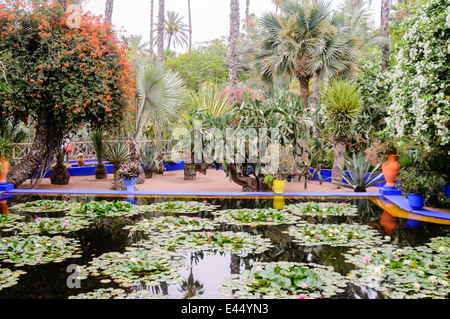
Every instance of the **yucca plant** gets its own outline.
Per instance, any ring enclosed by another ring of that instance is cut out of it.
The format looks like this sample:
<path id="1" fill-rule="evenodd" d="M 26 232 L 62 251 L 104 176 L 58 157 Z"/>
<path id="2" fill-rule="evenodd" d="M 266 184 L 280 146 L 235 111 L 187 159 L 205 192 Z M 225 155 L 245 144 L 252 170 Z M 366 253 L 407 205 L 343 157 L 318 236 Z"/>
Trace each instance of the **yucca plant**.
<path id="1" fill-rule="evenodd" d="M 99 130 L 92 132 L 91 136 L 94 148 L 97 158 L 98 163 L 96 168 L 95 171 L 95 175 L 96 179 L 107 179 L 107 171 L 106 167 L 103 163 L 105 151 L 105 146 L 104 142 L 103 131 Z"/>
<path id="2" fill-rule="evenodd" d="M 114 189 L 119 190 L 120 189 L 118 172 L 121 164 L 128 162 L 130 158 L 130 154 L 127 145 L 124 143 L 112 143 L 114 144 L 109 144 L 105 153 L 105 159 L 109 161 L 113 165 L 114 185 Z"/>
<path id="3" fill-rule="evenodd" d="M 370 161 L 365 158 L 364 153 L 360 152 L 357 156 L 354 152 L 351 159 L 345 162 L 345 168 L 349 174 L 348 176 L 341 166 L 337 166 L 339 170 L 342 175 L 342 179 L 340 178 L 333 178 L 333 183 L 342 187 L 354 189 L 355 192 L 366 192 L 366 189 L 369 187 L 375 186 L 384 182 L 385 180 L 381 171 L 381 164 L 376 165 L 370 172 L 371 165 Z M 346 183 L 341 180 L 343 179 Z"/>
<path id="4" fill-rule="evenodd" d="M 188 97 L 188 102 L 194 109 L 199 111 L 199 112 L 216 116 L 220 116 L 228 113 L 234 109 L 235 103 L 229 94 L 223 94 L 219 91 L 215 85 L 207 85 L 202 87 L 198 95 L 195 93 L 191 93 Z"/>
<path id="5" fill-rule="evenodd" d="M 326 117 L 325 127 L 327 134 L 333 142 L 334 146 L 334 162 L 332 170 L 332 178 L 340 178 L 338 166 L 344 167 L 346 144 L 354 136 L 354 127 L 361 110 L 360 105 L 360 91 L 357 85 L 346 81 L 335 81 L 322 90 L 322 103 Z"/>

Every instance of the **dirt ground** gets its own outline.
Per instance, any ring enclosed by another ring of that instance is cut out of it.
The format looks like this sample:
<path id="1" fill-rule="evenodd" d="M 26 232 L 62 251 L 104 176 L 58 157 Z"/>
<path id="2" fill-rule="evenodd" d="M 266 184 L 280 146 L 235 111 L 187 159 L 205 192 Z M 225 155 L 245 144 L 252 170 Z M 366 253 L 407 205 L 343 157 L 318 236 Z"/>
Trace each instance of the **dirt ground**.
<path id="1" fill-rule="evenodd" d="M 160 175 L 154 174 L 151 179 L 146 179 L 144 184 L 140 184 L 136 185 L 136 191 L 168 191 L 181 192 L 185 191 L 192 192 L 242 192 L 242 187 L 228 179 L 223 170 L 208 170 L 206 175 L 198 173 L 196 179 L 192 181 L 184 181 L 184 172 L 182 171 L 167 171 Z M 38 189 L 79 190 L 112 190 L 113 179 L 113 175 L 109 174 L 107 180 L 96 180 L 94 176 L 72 176 L 68 185 L 52 185 L 49 178 L 43 180 Z M 309 181 L 305 190 L 303 179 L 301 182 L 292 182 L 286 183 L 285 192 L 315 192 L 353 192 L 353 190 L 348 188 L 339 188 L 334 184 L 327 182 L 321 184 L 317 181 Z M 30 184 L 28 180 L 17 188 L 22 189 L 28 189 Z M 378 188 L 372 186 L 366 192 L 378 192 Z"/>

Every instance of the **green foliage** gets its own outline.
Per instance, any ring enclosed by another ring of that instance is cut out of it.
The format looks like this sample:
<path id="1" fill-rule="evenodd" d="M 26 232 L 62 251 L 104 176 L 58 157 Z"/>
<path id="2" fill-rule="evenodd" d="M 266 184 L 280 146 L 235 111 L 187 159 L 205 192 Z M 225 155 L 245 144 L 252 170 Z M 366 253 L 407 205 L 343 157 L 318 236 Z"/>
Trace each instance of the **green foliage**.
<path id="1" fill-rule="evenodd" d="M 449 72 L 450 74 L 450 55 L 448 39 L 450 38 L 450 28 L 448 0 L 423 0 L 418 2 L 411 14 L 410 18 L 401 25 L 399 33 L 403 35 L 402 39 L 398 44 L 399 49 L 395 58 L 399 61 L 393 73 L 393 81 L 391 93 L 392 101 L 389 108 L 387 120 L 388 128 L 391 133 L 399 138 L 404 137 L 411 139 L 423 145 L 428 152 L 438 147 L 450 154 L 450 105 L 449 101 L 450 97 Z"/>
<path id="2" fill-rule="evenodd" d="M 141 161 L 144 167 L 144 171 L 147 173 L 150 173 L 159 165 L 160 161 L 158 160 L 159 156 L 157 149 L 154 145 L 149 144 L 145 144 L 142 148 L 141 155 Z"/>
<path id="3" fill-rule="evenodd" d="M 104 159 L 106 149 L 104 139 L 104 132 L 100 130 L 96 130 L 91 133 L 91 137 L 93 144 L 93 145 L 98 162 L 98 165 L 102 163 Z"/>
<path id="4" fill-rule="evenodd" d="M 434 207 L 444 207 L 450 204 L 444 192 L 444 188 L 447 184 L 445 178 L 438 172 L 430 170 L 424 163 L 417 163 L 417 162 L 410 166 L 401 169 L 397 178 L 397 180 L 400 184 L 400 188 L 406 198 L 408 193 L 419 194 L 423 195 L 425 203 Z"/>
<path id="5" fill-rule="evenodd" d="M 339 140 L 352 138 L 355 134 L 354 127 L 361 110 L 360 90 L 357 85 L 353 84 L 348 81 L 335 81 L 322 89 L 322 97 L 321 101 L 324 108 L 326 119 L 326 130 L 332 139 Z"/>
<path id="6" fill-rule="evenodd" d="M 343 187 L 354 189 L 355 192 L 365 192 L 368 187 L 375 186 L 384 182 L 384 177 L 382 177 L 381 169 L 381 164 L 377 164 L 370 172 L 371 164 L 366 158 L 364 154 L 360 152 L 357 156 L 354 152 L 352 158 L 345 162 L 345 169 L 349 172 L 348 176 L 343 168 L 339 167 L 343 180 L 348 183 L 343 183 L 341 179 L 334 179 L 333 183 Z"/>
<path id="7" fill-rule="evenodd" d="M 172 70 L 178 72 L 183 79 L 188 89 L 195 91 L 199 91 L 199 83 L 205 82 L 209 78 L 211 82 L 219 84 L 228 82 L 228 68 L 224 57 L 219 55 L 214 55 L 193 51 L 191 54 L 187 53 L 179 55 L 165 61 L 165 65 Z"/>
<path id="8" fill-rule="evenodd" d="M 110 143 L 112 144 L 108 144 L 107 148 L 104 154 L 105 159 L 111 163 L 112 164 L 119 165 L 124 163 L 128 161 L 130 157 L 130 154 L 129 154 L 127 145 L 124 143 Z"/>
<path id="9" fill-rule="evenodd" d="M 89 218 L 102 217 L 106 218 L 110 217 L 114 217 L 128 215 L 133 215 L 138 213 L 138 209 L 130 203 L 126 201 L 116 201 L 112 202 L 104 200 L 100 201 L 95 201 L 83 203 L 79 208 L 70 213 L 70 215 Z"/>
<path id="10" fill-rule="evenodd" d="M 12 142 L 11 141 L 0 136 L 0 158 L 10 160 L 12 156 L 12 151 L 14 146 Z"/>

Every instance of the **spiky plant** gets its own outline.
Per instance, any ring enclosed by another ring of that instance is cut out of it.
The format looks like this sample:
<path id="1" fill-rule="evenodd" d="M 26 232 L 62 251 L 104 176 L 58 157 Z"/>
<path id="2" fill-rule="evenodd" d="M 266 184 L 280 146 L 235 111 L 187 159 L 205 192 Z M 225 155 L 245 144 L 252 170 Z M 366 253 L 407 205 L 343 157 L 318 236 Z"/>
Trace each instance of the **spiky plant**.
<path id="1" fill-rule="evenodd" d="M 333 178 L 333 183 L 343 187 L 348 188 L 354 189 L 355 192 L 366 192 L 367 188 L 383 183 L 385 180 L 381 171 L 381 164 L 376 165 L 370 172 L 371 165 L 370 161 L 366 160 L 364 153 L 360 152 L 357 156 L 354 152 L 351 159 L 345 162 L 345 169 L 348 171 L 349 175 L 346 174 L 343 168 L 339 166 L 339 170 L 342 175 L 342 179 Z M 341 180 L 343 179 L 346 183 Z"/>
<path id="2" fill-rule="evenodd" d="M 95 170 L 95 175 L 96 179 L 107 179 L 107 171 L 106 167 L 103 162 L 104 158 L 105 150 L 105 146 L 104 142 L 103 131 L 99 130 L 95 130 L 97 131 L 92 131 L 91 137 L 98 162 L 97 166 Z"/>
<path id="3" fill-rule="evenodd" d="M 130 158 L 130 154 L 127 145 L 124 143 L 113 143 L 108 145 L 104 155 L 106 160 L 110 162 L 113 166 L 114 185 L 115 191 L 120 189 L 119 183 L 118 170 L 120 169 L 120 165 L 127 162 Z"/>
<path id="4" fill-rule="evenodd" d="M 142 149 L 141 159 L 144 167 L 145 178 L 152 178 L 154 169 L 156 168 L 159 163 L 159 159 L 158 161 L 159 155 L 157 149 L 154 145 L 149 144 L 145 144 Z"/>

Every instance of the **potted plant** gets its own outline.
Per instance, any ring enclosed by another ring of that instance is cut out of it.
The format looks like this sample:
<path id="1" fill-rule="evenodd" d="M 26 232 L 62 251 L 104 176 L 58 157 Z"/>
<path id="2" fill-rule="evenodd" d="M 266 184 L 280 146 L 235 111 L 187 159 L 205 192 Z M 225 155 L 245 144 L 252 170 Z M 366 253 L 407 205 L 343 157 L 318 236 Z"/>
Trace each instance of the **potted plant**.
<path id="1" fill-rule="evenodd" d="M 287 179 L 292 176 L 295 165 L 295 162 L 293 154 L 292 147 L 286 147 L 279 145 L 278 162 L 278 167 L 273 180 L 273 186 L 275 194 L 283 194 L 284 192 L 285 184 Z"/>
<path id="2" fill-rule="evenodd" d="M 126 184 L 128 193 L 129 192 L 134 190 L 134 186 L 137 182 L 139 180 L 139 176 L 143 173 L 143 170 L 141 164 L 132 162 L 130 162 L 122 165 L 118 171 L 118 177 Z"/>
<path id="3" fill-rule="evenodd" d="M 126 143 L 113 143 L 108 145 L 108 147 L 105 153 L 105 157 L 113 166 L 113 175 L 114 177 L 113 182 L 113 186 L 115 190 L 119 190 L 120 186 L 119 185 L 119 179 L 118 172 L 120 168 L 120 165 L 128 161 L 130 157 Z"/>
<path id="4" fill-rule="evenodd" d="M 98 179 L 107 179 L 108 175 L 107 169 L 103 161 L 106 149 L 105 144 L 103 138 L 103 131 L 97 130 L 99 131 L 93 131 L 91 136 L 93 144 L 94 149 L 96 154 L 98 163 L 94 172 L 95 172 L 95 178 Z"/>
<path id="5" fill-rule="evenodd" d="M 5 184 L 7 183 L 6 178 L 8 174 L 10 165 L 9 164 L 9 160 L 10 160 L 13 147 L 13 145 L 11 141 L 7 139 L 0 137 L 0 184 Z"/>

